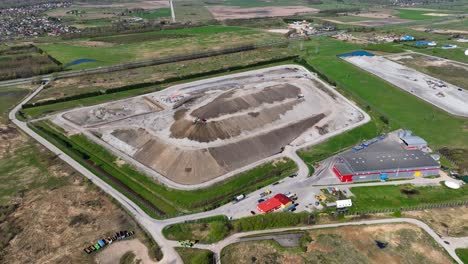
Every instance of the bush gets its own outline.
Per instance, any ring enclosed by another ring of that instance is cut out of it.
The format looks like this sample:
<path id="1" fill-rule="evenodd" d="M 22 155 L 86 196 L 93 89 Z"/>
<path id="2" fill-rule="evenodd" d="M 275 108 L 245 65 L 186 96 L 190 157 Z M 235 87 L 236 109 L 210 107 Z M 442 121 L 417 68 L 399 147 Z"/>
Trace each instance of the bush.
<path id="1" fill-rule="evenodd" d="M 225 222 L 214 222 L 210 224 L 209 223 L 210 232 L 207 239 L 209 241 L 213 241 L 213 242 L 222 240 L 223 239 L 229 235 L 230 229 L 229 225 Z"/>
<path id="2" fill-rule="evenodd" d="M 244 232 L 256 230 L 262 230 L 266 229 L 287 227 L 304 225 L 315 224 L 315 215 L 303 212 L 304 213 L 280 212 L 272 213 L 258 215 L 251 217 L 243 218 L 233 221 L 233 230 L 236 232 Z"/>
<path id="3" fill-rule="evenodd" d="M 191 262 L 193 264 L 209 264 L 214 263 L 214 256 L 213 252 L 209 251 L 204 251 L 199 254 L 196 254 L 193 258 Z"/>

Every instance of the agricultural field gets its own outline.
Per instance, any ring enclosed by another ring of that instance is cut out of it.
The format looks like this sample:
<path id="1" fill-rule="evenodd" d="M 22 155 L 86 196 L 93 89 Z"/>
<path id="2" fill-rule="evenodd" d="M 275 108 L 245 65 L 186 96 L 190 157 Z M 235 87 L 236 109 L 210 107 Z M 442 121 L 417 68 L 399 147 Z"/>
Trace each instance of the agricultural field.
<path id="1" fill-rule="evenodd" d="M 0 45 L 0 81 L 4 80 L 29 77 L 61 70 L 62 66 L 60 65 L 46 54 L 36 47 L 32 45 L 16 46 L 12 46 Z"/>
<path id="2" fill-rule="evenodd" d="M 369 263 L 385 260 L 390 263 L 450 263 L 454 261 L 424 230 L 409 224 L 387 224 L 383 225 L 353 226 L 305 231 L 302 237 L 295 244 L 284 247 L 274 240 L 261 240 L 235 243 L 224 248 L 221 253 L 221 262 L 226 263 L 251 263 L 253 259 L 258 263 Z"/>
<path id="3" fill-rule="evenodd" d="M 203 0 L 180 0 L 173 2 L 176 17 L 177 21 L 187 22 L 188 21 L 192 21 L 203 22 L 212 21 L 215 19 L 211 13 L 207 8 Z"/>
<path id="4" fill-rule="evenodd" d="M 281 39 L 281 35 L 268 33 L 262 31 L 246 28 L 219 26 L 205 26 L 185 29 L 167 30 L 96 38 L 50 43 L 38 44 L 39 47 L 56 59 L 66 65 L 80 59 L 87 59 L 95 61 L 71 65 L 66 69 L 82 69 L 151 59 L 161 57 L 200 52 L 257 43 L 269 42 Z"/>
<path id="5" fill-rule="evenodd" d="M 285 57 L 293 53 L 286 48 L 276 47 L 264 48 L 231 54 L 221 55 L 198 59 L 160 65 L 137 68 L 107 73 L 103 73 L 71 78 L 60 79 L 56 80 L 46 89 L 33 98 L 32 102 L 36 102 L 70 96 L 113 88 L 140 83 L 162 81 L 172 77 L 189 75 L 238 66 L 244 66 L 277 58 Z"/>
<path id="6" fill-rule="evenodd" d="M 418 9 L 397 9 L 398 13 L 396 15 L 401 18 L 403 19 L 414 20 L 428 20 L 440 17 L 444 17 L 455 16 L 457 12 L 452 10 L 438 10 L 422 9 L 424 10 Z"/>
<path id="7" fill-rule="evenodd" d="M 22 263 L 47 262 L 53 259 L 58 262 L 89 263 L 94 261 L 94 255 L 87 256 L 83 254 L 82 249 L 102 237 L 110 235 L 119 230 L 132 230 L 136 232 L 135 238 L 146 247 L 150 247 L 152 258 L 161 257 L 158 246 L 148 239 L 131 217 L 127 214 L 105 194 L 90 183 L 82 176 L 49 152 L 42 146 L 18 131 L 14 126 L 0 119 L 0 221 L 0 263 Z M 5 103 L 10 106 L 17 103 L 24 95 L 24 89 L 7 95 L 8 101 L 2 101 L 1 115 L 5 116 L 7 107 Z M 58 239 L 62 239 L 67 243 L 56 243 Z M 37 237 L 41 237 L 41 243 L 37 242 Z M 105 222 L 99 221 L 106 218 Z M 1 99 L 5 98 L 2 94 Z"/>
<path id="8" fill-rule="evenodd" d="M 423 186 L 425 187 L 409 185 L 389 185 L 385 186 L 354 187 L 349 190 L 356 196 L 353 199 L 353 211 L 360 211 L 384 209 L 394 209 L 398 210 L 401 207 L 410 207 L 438 203 L 442 203 L 460 201 L 466 201 L 468 198 L 468 186 L 464 186 L 457 190 L 450 189 L 444 186 Z"/>
<path id="9" fill-rule="evenodd" d="M 109 26 L 120 20 L 130 20 L 134 18 L 153 19 L 167 18 L 170 17 L 169 1 L 138 1 L 121 1 L 105 3 L 92 3 L 80 2 L 72 4 L 70 7 L 53 9 L 45 12 L 44 14 L 50 17 L 59 19 L 65 23 L 78 28 L 82 28 L 104 26 Z"/>

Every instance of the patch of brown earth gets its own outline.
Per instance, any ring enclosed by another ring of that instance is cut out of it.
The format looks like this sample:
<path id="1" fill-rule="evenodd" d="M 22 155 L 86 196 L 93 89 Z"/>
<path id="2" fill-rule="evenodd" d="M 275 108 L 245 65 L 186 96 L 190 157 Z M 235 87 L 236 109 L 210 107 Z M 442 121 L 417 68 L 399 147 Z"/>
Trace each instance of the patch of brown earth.
<path id="1" fill-rule="evenodd" d="M 468 236 L 468 206 L 464 206 L 462 207 L 433 209 L 421 211 L 414 211 L 404 212 L 404 216 L 418 219 L 426 223 L 437 233 L 443 236 L 450 236 L 457 237 Z"/>
<path id="2" fill-rule="evenodd" d="M 154 169 L 163 175 L 178 183 L 191 184 L 201 183 L 210 180 L 228 172 L 245 166 L 253 162 L 263 159 L 281 152 L 282 148 L 301 134 L 325 117 L 323 113 L 284 127 L 259 135 L 236 142 L 227 144 L 222 146 L 196 150 L 190 149 L 182 149 L 163 142 L 154 136 L 148 134 L 143 128 L 136 131 L 131 129 L 112 134 L 122 140 L 127 140 L 130 138 L 138 138 L 139 142 L 128 142 L 133 146 L 142 146 L 134 156 L 138 161 Z M 125 134 L 125 139 L 121 137 Z M 146 142 L 142 138 L 148 139 Z"/>
<path id="3" fill-rule="evenodd" d="M 137 264 L 154 264 L 158 263 L 149 256 L 147 247 L 143 243 L 137 239 L 133 239 L 131 240 L 119 241 L 108 246 L 103 250 L 98 253 L 96 257 L 96 262 L 99 264 L 112 264 L 119 263 L 123 255 L 127 252 L 131 252 L 135 254 L 134 263 Z"/>
<path id="4" fill-rule="evenodd" d="M 218 117 L 227 114 L 235 113 L 241 111 L 251 108 L 255 108 L 263 104 L 271 104 L 275 102 L 280 102 L 289 98 L 296 98 L 300 92 L 299 88 L 293 85 L 287 84 L 282 84 L 280 85 L 270 86 L 258 92 L 250 94 L 238 96 L 235 96 L 235 90 L 224 93 L 211 102 L 192 111 L 191 115 L 194 117 L 206 118 L 206 119 Z"/>
<path id="5" fill-rule="evenodd" d="M 217 20 L 236 19 L 252 18 L 259 17 L 267 17 L 284 16 L 288 16 L 300 13 L 316 13 L 320 10 L 303 6 L 296 6 L 274 7 L 262 7 L 246 8 L 234 6 L 207 6 L 208 9 L 213 15 Z"/>
<path id="6" fill-rule="evenodd" d="M 292 109 L 292 108 L 300 102 L 296 100 L 273 106 L 267 106 L 260 112 L 251 112 L 240 115 L 236 115 L 228 118 L 213 121 L 209 121 L 206 123 L 199 122 L 195 124 L 192 120 L 185 119 L 181 119 L 179 109 L 174 115 L 174 119 L 178 120 L 171 125 L 171 137 L 182 139 L 185 138 L 200 142 L 209 142 L 219 139 L 223 140 L 238 136 L 243 132 L 255 130 L 271 123 L 279 119 L 281 115 Z"/>

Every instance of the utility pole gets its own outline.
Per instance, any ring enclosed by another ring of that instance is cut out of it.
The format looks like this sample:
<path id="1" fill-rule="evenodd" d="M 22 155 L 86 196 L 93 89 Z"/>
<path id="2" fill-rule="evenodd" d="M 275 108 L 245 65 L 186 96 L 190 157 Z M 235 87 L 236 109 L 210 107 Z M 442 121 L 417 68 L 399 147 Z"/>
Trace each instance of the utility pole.
<path id="1" fill-rule="evenodd" d="M 173 4 L 173 0 L 169 0 L 170 4 L 171 12 L 171 22 L 174 23 L 176 22 L 175 13 L 174 7 Z"/>

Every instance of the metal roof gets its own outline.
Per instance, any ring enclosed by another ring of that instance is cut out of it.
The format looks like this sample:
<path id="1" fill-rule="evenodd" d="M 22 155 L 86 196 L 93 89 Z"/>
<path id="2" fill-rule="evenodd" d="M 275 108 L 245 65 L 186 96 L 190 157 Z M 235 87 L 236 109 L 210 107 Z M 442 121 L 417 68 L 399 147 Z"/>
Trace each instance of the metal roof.
<path id="1" fill-rule="evenodd" d="M 421 137 L 415 136 L 406 136 L 401 138 L 407 145 L 427 145 L 427 142 L 423 139 Z"/>
<path id="2" fill-rule="evenodd" d="M 408 169 L 413 169 L 435 167 L 441 166 L 429 155 L 419 150 L 401 150 L 403 151 L 381 152 L 365 152 L 347 153 L 341 156 L 346 164 L 355 173 L 386 171 Z"/>

